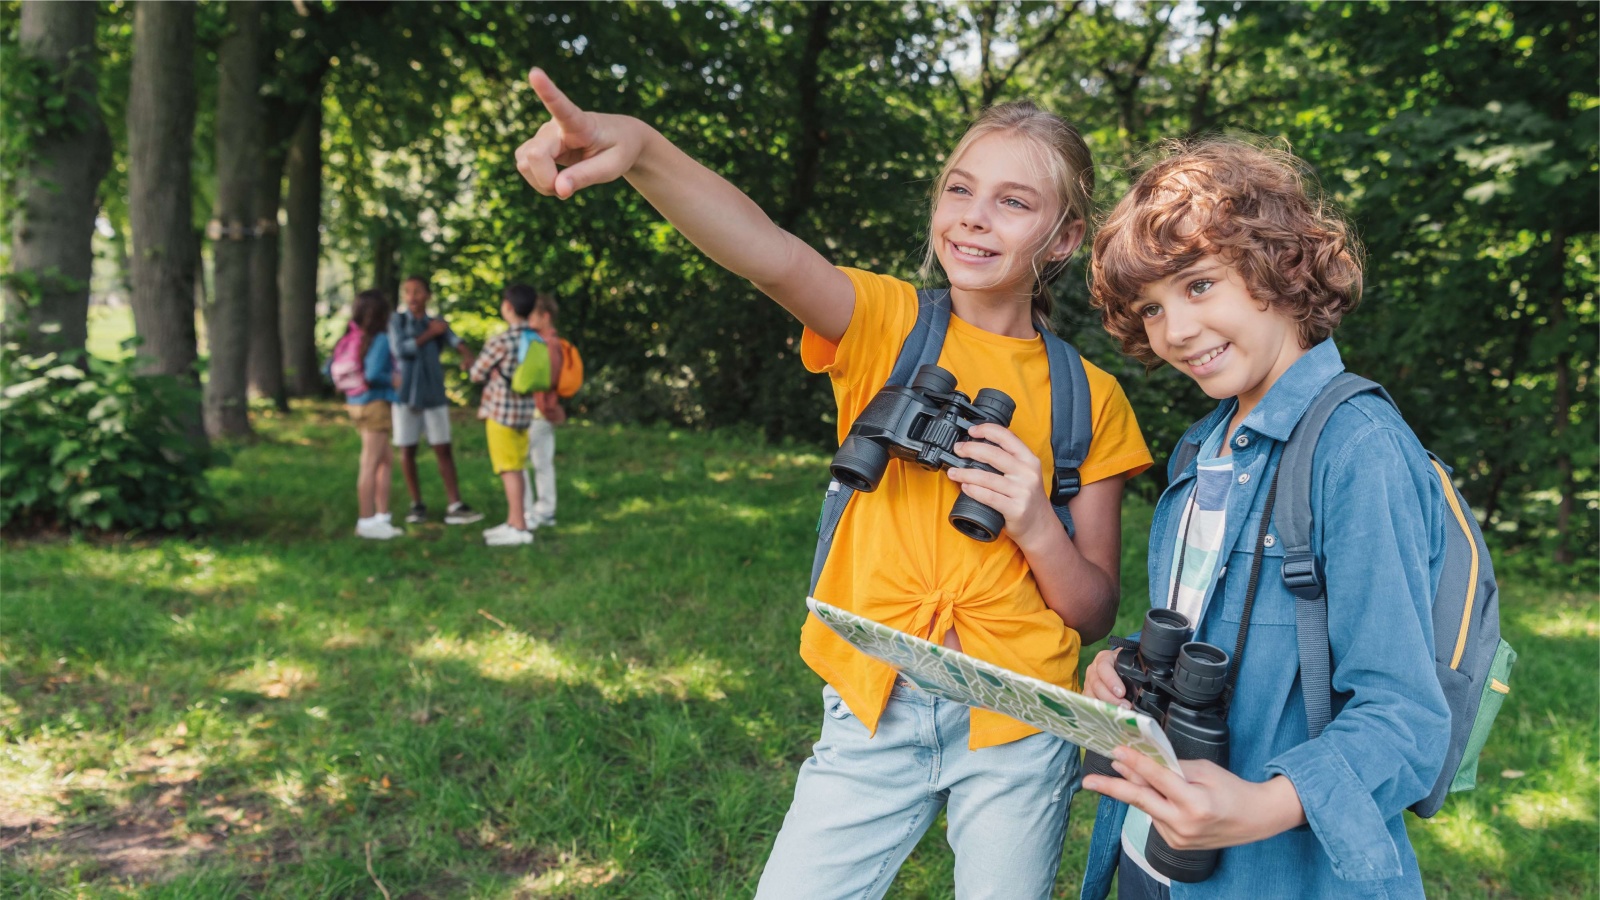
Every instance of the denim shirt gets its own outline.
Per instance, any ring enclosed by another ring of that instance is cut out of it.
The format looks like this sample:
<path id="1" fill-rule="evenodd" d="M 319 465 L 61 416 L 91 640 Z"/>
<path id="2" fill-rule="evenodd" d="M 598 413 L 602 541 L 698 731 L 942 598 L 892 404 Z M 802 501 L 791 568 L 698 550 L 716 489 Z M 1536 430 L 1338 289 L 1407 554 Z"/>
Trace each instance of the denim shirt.
<path id="1" fill-rule="evenodd" d="M 381 333 L 373 337 L 364 359 L 364 374 L 369 389 L 364 393 L 349 397 L 345 402 L 350 405 L 364 405 L 377 401 L 388 401 L 392 403 L 396 400 L 396 392 L 392 385 L 392 375 L 394 364 L 388 335 Z"/>
<path id="2" fill-rule="evenodd" d="M 1283 544 L 1269 527 L 1254 608 L 1229 715 L 1231 772 L 1257 783 L 1282 774 L 1294 784 L 1309 823 L 1269 839 L 1222 850 L 1215 873 L 1203 883 L 1172 883 L 1172 898 L 1423 898 L 1419 866 L 1406 834 L 1403 811 L 1429 793 L 1442 767 L 1450 732 L 1449 713 L 1435 672 L 1431 610 L 1443 557 L 1446 518 L 1443 491 L 1422 447 L 1394 408 L 1370 393 L 1343 403 L 1326 423 L 1313 464 L 1314 552 L 1323 569 L 1327 592 L 1335 716 L 1320 737 L 1310 740 L 1299 678 L 1294 598 L 1281 579 Z M 1282 376 L 1231 436 L 1236 477 L 1227 503 L 1226 554 L 1203 603 L 1196 638 L 1233 653 L 1264 504 L 1284 443 L 1321 388 L 1345 368 L 1332 338 L 1313 347 Z M 1153 515 L 1148 563 L 1151 606 L 1164 608 L 1181 512 L 1196 482 L 1193 463 L 1172 478 Z M 1126 805 L 1101 797 L 1092 838 L 1082 897 L 1105 898 L 1117 863 Z M 1237 401 L 1227 400 L 1197 430 L 1202 437 L 1234 414 Z"/>
<path id="3" fill-rule="evenodd" d="M 405 309 L 391 316 L 388 332 L 390 343 L 399 359 L 402 379 L 398 392 L 399 402 L 416 409 L 427 409 L 448 405 L 441 356 L 442 345 L 446 344 L 459 350 L 462 341 L 448 326 L 442 336 L 419 344 L 418 338 L 435 318 L 430 316 L 414 317 Z"/>

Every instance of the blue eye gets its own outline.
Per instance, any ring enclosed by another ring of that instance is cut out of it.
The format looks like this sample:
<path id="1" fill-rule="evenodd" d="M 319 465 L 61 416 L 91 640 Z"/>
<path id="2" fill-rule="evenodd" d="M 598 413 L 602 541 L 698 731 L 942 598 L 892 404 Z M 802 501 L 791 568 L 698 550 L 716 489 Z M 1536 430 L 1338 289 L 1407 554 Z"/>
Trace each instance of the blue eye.
<path id="1" fill-rule="evenodd" d="M 1028 209 L 1028 206 L 1022 201 L 1016 198 L 1007 198 L 1002 202 L 1014 208 L 1021 209 Z"/>

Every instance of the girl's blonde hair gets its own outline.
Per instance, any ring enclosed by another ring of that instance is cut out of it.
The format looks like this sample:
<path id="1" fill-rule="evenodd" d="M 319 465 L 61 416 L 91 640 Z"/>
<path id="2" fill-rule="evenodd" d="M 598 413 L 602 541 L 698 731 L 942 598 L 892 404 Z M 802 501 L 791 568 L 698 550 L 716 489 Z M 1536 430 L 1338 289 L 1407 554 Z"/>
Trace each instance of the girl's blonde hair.
<path id="1" fill-rule="evenodd" d="M 1061 205 L 1060 216 L 1032 260 L 1035 278 L 1032 294 L 1032 315 L 1035 325 L 1042 330 L 1050 330 L 1054 303 L 1049 286 L 1066 268 L 1072 255 L 1040 265 L 1042 250 L 1073 222 L 1089 223 L 1093 209 L 1092 202 L 1095 181 L 1092 156 L 1078 130 L 1064 119 L 1025 100 L 991 106 L 980 114 L 947 157 L 933 185 L 930 214 L 936 210 L 954 165 L 977 140 L 997 132 L 1014 133 L 1029 139 L 1043 152 L 1039 154 Z M 938 271 L 938 263 L 931 234 L 920 274 L 924 282 L 931 282 Z"/>

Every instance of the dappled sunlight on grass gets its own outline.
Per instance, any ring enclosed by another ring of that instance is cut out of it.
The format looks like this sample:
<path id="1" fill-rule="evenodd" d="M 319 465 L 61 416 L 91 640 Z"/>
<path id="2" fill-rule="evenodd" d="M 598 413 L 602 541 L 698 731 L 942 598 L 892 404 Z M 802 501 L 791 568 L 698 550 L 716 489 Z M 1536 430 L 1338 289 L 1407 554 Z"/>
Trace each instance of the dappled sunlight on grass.
<path id="1" fill-rule="evenodd" d="M 601 863 L 587 862 L 563 852 L 549 867 L 521 878 L 502 896 L 507 900 L 533 900 L 537 898 L 572 897 L 575 891 L 594 889 L 612 883 L 623 873 L 621 868 L 614 860 Z"/>
<path id="2" fill-rule="evenodd" d="M 231 690 L 252 692 L 274 699 L 282 699 L 313 689 L 317 686 L 316 667 L 306 663 L 269 659 L 258 661 L 248 669 L 234 673 L 221 681 L 222 686 Z"/>
<path id="3" fill-rule="evenodd" d="M 1512 610 L 1502 606 L 1502 616 L 1513 616 L 1521 628 L 1540 637 L 1564 639 L 1585 639 L 1591 641 L 1600 639 L 1600 617 L 1593 602 L 1581 602 L 1569 595 L 1571 602 L 1555 607 L 1522 608 Z"/>
<path id="4" fill-rule="evenodd" d="M 1413 818 L 1408 821 L 1414 844 L 1419 836 L 1418 827 L 1422 830 L 1425 840 L 1444 848 L 1459 857 L 1462 865 L 1478 871 L 1502 871 L 1508 858 L 1500 835 L 1485 821 L 1469 808 L 1461 811 L 1449 811 L 1424 824 Z"/>
<path id="5" fill-rule="evenodd" d="M 1591 782 L 1589 789 L 1581 792 L 1570 790 L 1538 791 L 1513 794 L 1504 801 L 1503 811 L 1525 829 L 1538 830 L 1565 823 L 1594 822 L 1596 815 Z"/>
<path id="6" fill-rule="evenodd" d="M 417 659 L 458 661 L 472 666 L 479 675 L 496 681 L 539 680 L 592 688 L 609 701 L 651 696 L 718 701 L 726 698 L 728 690 L 743 687 L 743 680 L 719 660 L 697 653 L 685 660 L 664 665 L 647 665 L 631 660 L 580 661 L 550 643 L 509 628 L 486 639 L 436 636 L 414 645 L 410 652 Z"/>

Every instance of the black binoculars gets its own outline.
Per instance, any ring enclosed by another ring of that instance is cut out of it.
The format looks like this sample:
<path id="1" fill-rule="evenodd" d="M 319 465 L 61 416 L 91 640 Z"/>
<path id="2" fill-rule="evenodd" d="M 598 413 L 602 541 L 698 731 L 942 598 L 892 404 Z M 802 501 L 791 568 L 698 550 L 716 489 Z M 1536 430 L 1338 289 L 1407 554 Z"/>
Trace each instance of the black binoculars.
<path id="1" fill-rule="evenodd" d="M 877 488 L 892 457 L 911 461 L 926 469 L 968 468 L 994 472 L 993 467 L 955 455 L 954 444 L 969 440 L 969 429 L 985 422 L 1009 427 L 1016 403 L 1002 391 L 982 388 L 972 400 L 956 389 L 956 377 L 937 365 L 922 365 L 909 387 L 891 386 L 881 389 L 856 419 L 829 467 L 834 480 L 857 491 L 870 492 Z M 995 540 L 1005 525 L 1003 514 L 963 494 L 953 505 L 948 520 L 960 532 L 983 543 Z"/>
<path id="2" fill-rule="evenodd" d="M 1191 641 L 1192 629 L 1186 617 L 1173 609 L 1153 609 L 1146 613 L 1140 641 L 1111 638 L 1118 651 L 1114 666 L 1134 709 L 1149 715 L 1161 726 L 1179 759 L 1206 759 L 1226 768 L 1229 752 L 1229 734 L 1227 720 L 1229 654 L 1214 645 Z M 1174 850 L 1153 827 L 1145 847 L 1145 857 L 1155 870 L 1175 881 L 1190 883 L 1204 881 L 1213 873 L 1220 850 Z M 1084 772 L 1119 778 L 1108 758 L 1086 750 Z"/>

